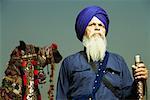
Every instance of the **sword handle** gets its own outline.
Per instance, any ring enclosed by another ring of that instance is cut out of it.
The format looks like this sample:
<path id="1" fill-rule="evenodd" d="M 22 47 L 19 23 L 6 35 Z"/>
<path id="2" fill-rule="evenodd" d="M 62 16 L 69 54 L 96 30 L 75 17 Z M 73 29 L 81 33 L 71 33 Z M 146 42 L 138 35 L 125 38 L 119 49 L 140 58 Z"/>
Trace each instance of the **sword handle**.
<path id="1" fill-rule="evenodd" d="M 144 86 L 142 80 L 137 80 L 137 90 L 138 96 L 138 100 L 144 100 L 144 94 L 143 90 Z M 136 65 L 142 62 L 141 60 L 141 56 L 139 54 L 135 56 L 135 65 Z"/>

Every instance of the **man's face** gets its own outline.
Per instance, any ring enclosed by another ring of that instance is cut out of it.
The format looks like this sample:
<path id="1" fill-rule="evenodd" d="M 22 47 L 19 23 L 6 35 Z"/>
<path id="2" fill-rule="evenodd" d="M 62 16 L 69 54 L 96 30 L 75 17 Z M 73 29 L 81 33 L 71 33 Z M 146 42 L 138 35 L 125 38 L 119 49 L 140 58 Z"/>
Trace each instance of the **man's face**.
<path id="1" fill-rule="evenodd" d="M 97 17 L 93 17 L 91 21 L 89 23 L 86 29 L 85 33 L 83 37 L 83 41 L 82 41 L 84 46 L 86 47 L 86 52 L 88 59 L 88 61 L 90 61 L 90 57 L 93 61 L 103 60 L 105 55 L 107 43 L 105 35 L 106 31 L 104 25 Z"/>
<path id="2" fill-rule="evenodd" d="M 97 33 L 101 36 L 105 36 L 106 32 L 106 30 L 104 25 L 98 18 L 94 16 L 89 23 L 85 31 L 85 35 L 89 38 L 94 34 Z"/>

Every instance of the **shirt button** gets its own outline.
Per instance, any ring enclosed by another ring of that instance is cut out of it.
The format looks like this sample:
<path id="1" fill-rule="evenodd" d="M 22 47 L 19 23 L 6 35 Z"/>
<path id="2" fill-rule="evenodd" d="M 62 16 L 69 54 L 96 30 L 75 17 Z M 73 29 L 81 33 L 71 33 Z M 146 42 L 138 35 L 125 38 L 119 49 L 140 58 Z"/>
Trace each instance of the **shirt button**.
<path id="1" fill-rule="evenodd" d="M 97 80 L 95 80 L 95 83 L 97 83 Z"/>
<path id="2" fill-rule="evenodd" d="M 98 74 L 95 76 L 100 76 Z"/>
<path id="3" fill-rule="evenodd" d="M 92 100 L 91 96 L 89 99 L 90 100 Z"/>
<path id="4" fill-rule="evenodd" d="M 95 89 L 95 87 L 92 88 Z"/>
<path id="5" fill-rule="evenodd" d="M 102 65 L 102 63 L 99 64 Z"/>
<path id="6" fill-rule="evenodd" d="M 100 71 L 102 69 L 97 69 Z"/>
<path id="7" fill-rule="evenodd" d="M 105 70 L 102 72 L 105 73 Z"/>

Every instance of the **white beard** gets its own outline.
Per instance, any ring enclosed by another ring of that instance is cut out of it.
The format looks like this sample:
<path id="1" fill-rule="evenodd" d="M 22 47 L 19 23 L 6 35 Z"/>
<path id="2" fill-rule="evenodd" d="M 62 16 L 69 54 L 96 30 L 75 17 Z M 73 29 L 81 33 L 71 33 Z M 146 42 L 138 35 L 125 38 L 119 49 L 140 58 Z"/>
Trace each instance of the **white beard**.
<path id="1" fill-rule="evenodd" d="M 83 36 L 83 44 L 86 48 L 86 52 L 88 59 L 88 61 L 89 63 L 91 58 L 93 61 L 100 61 L 98 60 L 102 61 L 104 58 L 106 50 L 107 44 L 107 42 L 105 36 L 100 36 L 99 34 L 95 34 L 90 37 L 90 38 L 86 36 Z"/>

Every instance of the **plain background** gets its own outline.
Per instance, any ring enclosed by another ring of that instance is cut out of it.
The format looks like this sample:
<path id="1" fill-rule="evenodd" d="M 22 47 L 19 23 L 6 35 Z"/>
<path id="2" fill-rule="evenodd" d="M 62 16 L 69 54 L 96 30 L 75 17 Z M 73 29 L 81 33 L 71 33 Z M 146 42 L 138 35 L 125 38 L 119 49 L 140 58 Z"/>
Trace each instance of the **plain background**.
<path id="1" fill-rule="evenodd" d="M 150 25 L 150 0 L 0 0 L 0 66 L 0 84 L 4 74 L 4 72 L 7 66 L 6 65 L 9 60 L 9 56 L 13 49 L 19 44 L 19 40 L 23 40 L 27 43 L 34 44 L 41 47 L 47 45 L 51 44 L 53 42 L 58 44 L 60 52 L 64 58 L 71 54 L 75 53 L 83 49 L 82 43 L 76 38 L 76 34 L 74 28 L 75 21 L 76 17 L 80 10 L 87 6 L 92 5 L 98 5 L 104 8 L 108 12 L 110 21 L 109 32 L 107 37 L 108 43 L 108 50 L 119 54 L 125 58 L 131 72 L 131 65 L 134 64 L 134 56 L 137 54 L 141 54 L 143 60 L 150 70 L 150 43 L 149 45 L 150 39 L 150 31 L 149 33 Z M 47 77 L 47 83 L 39 87 L 41 90 L 43 100 L 47 100 L 47 93 L 49 85 L 48 81 L 49 77 Z M 56 65 L 56 72 L 55 76 L 56 82 L 61 62 Z M 149 82 L 148 83 L 148 91 L 150 91 Z M 150 99 L 150 93 L 148 93 L 149 97 Z M 44 70 L 46 71 L 46 67 Z"/>

